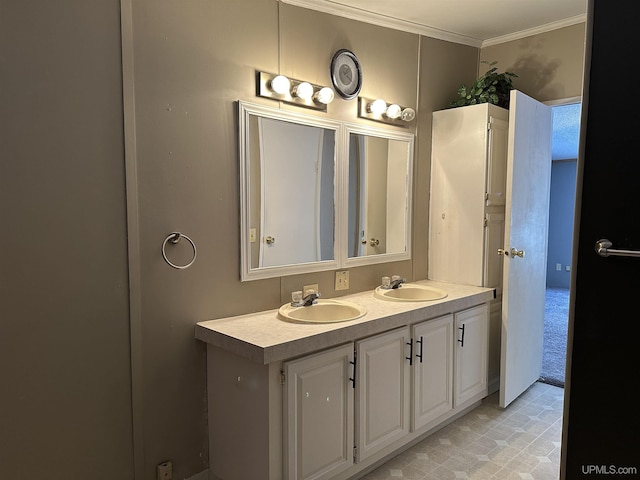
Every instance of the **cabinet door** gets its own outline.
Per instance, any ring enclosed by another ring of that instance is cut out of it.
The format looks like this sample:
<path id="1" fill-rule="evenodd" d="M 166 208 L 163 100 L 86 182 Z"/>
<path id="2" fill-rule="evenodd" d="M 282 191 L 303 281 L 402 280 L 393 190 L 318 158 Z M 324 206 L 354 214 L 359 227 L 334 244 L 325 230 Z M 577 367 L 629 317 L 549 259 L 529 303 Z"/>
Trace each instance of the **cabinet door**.
<path id="1" fill-rule="evenodd" d="M 285 380 L 284 405 L 284 448 L 286 479 L 291 480 L 315 480 L 328 479 L 341 472 L 353 464 L 354 391 L 352 382 L 353 374 L 353 343 L 305 357 L 284 364 Z"/>
<path id="2" fill-rule="evenodd" d="M 356 391 L 356 445 L 358 453 L 355 461 L 361 461 L 400 439 L 409 433 L 410 411 L 410 376 L 411 340 L 408 326 L 356 342 L 357 362 Z"/>
<path id="3" fill-rule="evenodd" d="M 456 333 L 455 376 L 454 407 L 459 406 L 472 399 L 479 399 L 487 395 L 488 375 L 487 365 L 488 361 L 488 305 L 484 304 L 455 314 Z"/>
<path id="4" fill-rule="evenodd" d="M 489 135 L 487 147 L 487 154 L 488 164 L 486 194 L 486 206 L 505 206 L 506 188 L 507 150 L 508 140 L 508 112 L 495 106 L 494 108 L 489 110 L 490 115 L 488 125 Z"/>
<path id="5" fill-rule="evenodd" d="M 504 212 L 487 212 L 485 215 L 485 241 L 484 264 L 484 282 L 482 286 L 489 288 L 495 288 L 498 296 L 502 294 L 503 267 L 504 263 L 503 256 L 498 255 L 498 248 L 504 248 L 504 237 L 505 217 Z"/>
<path id="6" fill-rule="evenodd" d="M 425 426 L 453 408 L 453 352 L 454 348 L 453 315 L 449 314 L 445 316 L 418 324 L 413 327 L 414 350 L 413 387 L 412 430 L 415 431 Z"/>

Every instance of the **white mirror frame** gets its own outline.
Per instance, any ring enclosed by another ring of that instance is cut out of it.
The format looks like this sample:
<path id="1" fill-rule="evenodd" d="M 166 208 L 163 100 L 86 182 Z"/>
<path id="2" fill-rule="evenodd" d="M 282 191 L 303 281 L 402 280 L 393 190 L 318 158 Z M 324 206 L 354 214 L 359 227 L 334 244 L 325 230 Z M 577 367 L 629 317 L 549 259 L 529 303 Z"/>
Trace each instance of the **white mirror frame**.
<path id="1" fill-rule="evenodd" d="M 341 208 L 338 212 L 339 231 L 346 237 L 341 239 L 340 264 L 343 268 L 407 260 L 411 259 L 412 217 L 412 211 L 413 197 L 412 193 L 413 177 L 413 166 L 415 134 L 403 131 L 394 131 L 357 124 L 344 124 L 344 130 L 341 145 L 340 157 L 344 160 L 340 170 L 342 190 L 342 198 L 348 203 L 348 189 L 349 181 L 348 177 L 349 165 L 349 138 L 352 133 L 389 139 L 408 143 L 408 152 L 406 178 L 406 202 L 407 208 L 405 226 L 405 239 L 406 251 L 398 253 L 390 253 L 352 257 L 348 257 L 348 240 L 346 236 L 348 229 L 348 208 Z"/>
<path id="2" fill-rule="evenodd" d="M 360 266 L 407 260 L 411 259 L 411 246 L 413 167 L 415 135 L 404 131 L 395 131 L 358 124 L 352 124 L 309 115 L 304 115 L 288 110 L 279 110 L 261 105 L 238 100 L 240 207 L 241 281 L 247 281 Z M 247 130 L 250 115 L 256 115 L 267 118 L 333 130 L 335 134 L 334 169 L 334 259 L 321 261 L 268 267 L 251 268 L 251 243 L 249 239 L 250 173 L 247 163 Z M 405 227 L 406 252 L 390 253 L 348 258 L 348 207 L 349 137 L 351 133 L 379 137 L 408 143 L 406 200 L 407 208 Z"/>
<path id="3" fill-rule="evenodd" d="M 343 235 L 340 229 L 340 224 L 337 220 L 340 214 L 339 207 L 342 203 L 343 189 L 339 180 L 342 168 L 338 159 L 340 146 L 343 137 L 342 130 L 342 123 L 324 118 L 300 114 L 287 110 L 278 110 L 260 105 L 238 101 L 239 141 L 240 191 L 241 281 L 253 280 L 336 269 L 340 268 L 340 253 L 343 249 L 341 244 Z M 250 172 L 247 164 L 248 160 L 247 135 L 250 115 L 256 115 L 261 117 L 333 130 L 335 135 L 334 166 L 334 240 L 333 259 L 321 261 L 267 267 L 251 268 L 251 244 L 249 237 L 250 192 L 248 187 L 250 183 Z"/>

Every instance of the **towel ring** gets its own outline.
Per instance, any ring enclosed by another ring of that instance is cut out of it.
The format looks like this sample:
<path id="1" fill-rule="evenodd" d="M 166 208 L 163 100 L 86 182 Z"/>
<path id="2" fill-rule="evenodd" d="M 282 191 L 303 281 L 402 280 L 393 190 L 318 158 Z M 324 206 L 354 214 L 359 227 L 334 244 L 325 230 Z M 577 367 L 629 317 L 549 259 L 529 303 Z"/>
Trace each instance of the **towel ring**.
<path id="1" fill-rule="evenodd" d="M 162 245 L 162 255 L 165 261 L 172 267 L 178 269 L 185 269 L 191 266 L 195 261 L 197 253 L 195 244 L 192 239 L 185 235 L 179 232 L 173 232 L 166 237 Z M 181 238 L 185 238 L 191 245 L 193 250 L 193 257 L 189 263 L 185 265 L 181 266 L 175 264 L 171 262 L 168 258 L 166 254 L 166 246 L 169 241 L 174 245 L 178 243 Z"/>

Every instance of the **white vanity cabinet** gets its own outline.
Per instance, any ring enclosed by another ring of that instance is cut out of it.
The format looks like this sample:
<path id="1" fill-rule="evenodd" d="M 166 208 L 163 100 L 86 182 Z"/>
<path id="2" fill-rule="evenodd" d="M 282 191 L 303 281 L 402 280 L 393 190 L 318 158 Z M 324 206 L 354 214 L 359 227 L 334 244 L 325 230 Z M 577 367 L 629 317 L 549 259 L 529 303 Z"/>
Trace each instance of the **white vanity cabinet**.
<path id="1" fill-rule="evenodd" d="M 454 408 L 474 399 L 482 398 L 488 394 L 488 378 L 487 374 L 488 352 L 489 309 L 487 305 L 481 305 L 455 314 L 456 339 L 455 368 Z"/>
<path id="2" fill-rule="evenodd" d="M 365 338 L 349 344 L 284 363 L 285 384 L 284 403 L 284 455 L 287 480 L 330 479 L 342 472 L 350 471 L 352 465 L 377 460 L 402 444 L 434 427 L 487 395 L 487 343 L 489 305 L 485 303 L 472 308 Z"/>
<path id="3" fill-rule="evenodd" d="M 357 367 L 356 384 L 356 444 L 357 450 L 356 461 L 363 461 L 409 434 L 410 410 L 410 378 L 411 340 L 409 327 L 403 327 L 356 342 Z"/>
<path id="4" fill-rule="evenodd" d="M 412 327 L 412 335 L 415 347 L 414 364 L 412 372 L 413 385 L 412 406 L 412 431 L 417 431 L 426 426 L 433 423 L 453 409 L 454 337 L 454 322 L 453 315 L 449 314 L 439 318 L 419 323 Z"/>
<path id="5" fill-rule="evenodd" d="M 476 388 L 482 381 L 482 364 L 486 375 L 486 345 L 474 338 L 484 318 L 485 323 L 493 291 L 487 288 L 425 281 L 427 285 L 448 289 L 448 298 L 429 302 L 390 302 L 377 299 L 368 291 L 347 298 L 368 309 L 366 317 L 350 322 L 330 324 L 299 324 L 281 321 L 273 310 L 197 323 L 196 337 L 207 343 L 207 371 L 210 479 L 215 480 L 349 480 L 358 476 L 474 408 L 487 391 Z M 464 345 L 459 347 L 457 326 L 465 327 Z"/>
<path id="6" fill-rule="evenodd" d="M 328 480 L 353 465 L 354 425 L 354 352 L 353 343 L 346 345 L 283 363 L 283 371 L 286 379 L 284 397 L 284 462 L 287 479 Z"/>

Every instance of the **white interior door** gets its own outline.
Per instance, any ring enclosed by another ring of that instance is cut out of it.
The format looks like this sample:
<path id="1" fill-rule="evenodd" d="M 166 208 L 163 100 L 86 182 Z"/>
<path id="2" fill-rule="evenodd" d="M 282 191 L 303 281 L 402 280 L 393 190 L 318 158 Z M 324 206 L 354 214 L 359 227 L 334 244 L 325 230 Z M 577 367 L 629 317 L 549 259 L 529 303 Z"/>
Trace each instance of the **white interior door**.
<path id="1" fill-rule="evenodd" d="M 510 103 L 505 220 L 501 356 L 500 389 L 500 406 L 504 408 L 539 378 L 542 364 L 544 316 L 546 281 L 546 266 L 551 160 L 551 145 L 552 123 L 551 108 L 517 91 L 512 89 Z"/>
<path id="2" fill-rule="evenodd" d="M 304 125 L 299 125 L 272 119 L 261 118 L 259 123 L 260 133 L 260 150 L 262 182 L 261 225 L 260 267 L 276 266 L 321 261 L 319 229 L 320 192 L 322 155 L 322 129 Z M 306 214 L 294 217 L 282 213 L 290 211 L 292 205 L 296 205 L 296 211 L 302 211 Z M 285 161 L 290 158 L 296 158 L 295 162 Z"/>

